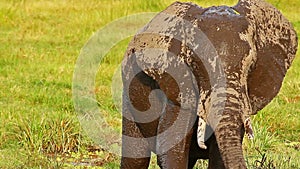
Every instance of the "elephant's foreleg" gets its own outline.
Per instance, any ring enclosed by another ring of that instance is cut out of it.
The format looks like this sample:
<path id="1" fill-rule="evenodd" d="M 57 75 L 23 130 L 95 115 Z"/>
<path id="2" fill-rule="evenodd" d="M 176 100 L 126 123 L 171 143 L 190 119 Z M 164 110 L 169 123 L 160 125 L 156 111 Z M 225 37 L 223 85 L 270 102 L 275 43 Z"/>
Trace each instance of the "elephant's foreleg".
<path id="1" fill-rule="evenodd" d="M 189 124 L 190 122 L 192 126 L 193 119 L 191 111 L 187 110 L 180 110 L 180 106 L 174 105 L 173 103 L 169 102 L 166 107 L 165 112 L 162 116 L 159 123 L 158 128 L 158 132 L 157 145 L 156 145 L 158 157 L 158 165 L 163 169 L 184 169 L 188 168 L 189 158 L 189 151 L 193 130 L 193 128 Z M 182 120 L 179 114 L 180 114 L 186 117 Z"/>
<path id="2" fill-rule="evenodd" d="M 159 114 L 161 111 L 161 107 L 160 94 L 156 89 L 155 81 L 154 81 L 142 72 L 139 72 L 128 84 L 126 80 L 123 85 L 124 85 L 122 104 L 122 113 L 123 117 L 122 132 L 122 150 L 121 169 L 139 169 L 148 168 L 149 163 L 151 154 L 151 150 L 153 150 L 155 146 L 155 137 L 157 129 Z"/>
<path id="3" fill-rule="evenodd" d="M 139 128 L 138 128 L 136 123 L 127 119 L 123 116 L 123 127 L 122 152 L 121 165 L 121 169 L 133 169 L 137 168 L 142 169 L 147 169 L 150 161 L 150 157 L 151 153 L 149 149 L 148 144 L 145 142 L 143 143 L 141 138 L 143 137 L 142 133 L 141 133 Z M 137 138 L 136 143 L 133 143 L 131 139 L 134 139 L 132 138 Z"/>
<path id="4" fill-rule="evenodd" d="M 144 158 L 132 158 L 122 157 L 121 162 L 121 169 L 137 169 L 135 168 L 142 169 L 147 169 L 150 161 L 150 157 Z"/>
<path id="5" fill-rule="evenodd" d="M 187 153 L 181 150 L 184 149 L 184 144 L 185 143 L 181 142 L 180 143 L 176 145 L 165 153 L 160 155 L 158 155 L 157 159 L 158 165 L 159 165 L 161 169 L 186 169 L 188 166 L 188 153 Z"/>

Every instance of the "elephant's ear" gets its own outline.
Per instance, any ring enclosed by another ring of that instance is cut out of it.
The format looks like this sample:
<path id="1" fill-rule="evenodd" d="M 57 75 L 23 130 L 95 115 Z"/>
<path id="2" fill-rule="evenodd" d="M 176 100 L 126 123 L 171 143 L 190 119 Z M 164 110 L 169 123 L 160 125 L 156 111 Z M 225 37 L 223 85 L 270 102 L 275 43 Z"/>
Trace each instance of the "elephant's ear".
<path id="1" fill-rule="evenodd" d="M 249 22 L 248 36 L 250 35 L 253 45 L 250 45 L 256 56 L 256 63 L 250 70 L 248 78 L 248 92 L 254 114 L 268 104 L 278 93 L 282 84 L 283 79 L 295 56 L 297 48 L 297 35 L 291 23 L 276 9 L 271 5 L 261 0 L 240 0 L 238 4 L 233 8 L 242 15 L 244 15 Z"/>

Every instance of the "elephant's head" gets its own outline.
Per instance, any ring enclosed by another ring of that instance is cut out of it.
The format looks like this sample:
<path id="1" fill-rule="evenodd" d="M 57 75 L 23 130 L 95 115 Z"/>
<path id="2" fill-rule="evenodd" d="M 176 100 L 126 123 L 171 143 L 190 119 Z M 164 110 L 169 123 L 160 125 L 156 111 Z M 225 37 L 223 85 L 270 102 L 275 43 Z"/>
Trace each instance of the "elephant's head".
<path id="1" fill-rule="evenodd" d="M 244 130 L 251 138 L 253 135 L 249 115 L 255 114 L 269 103 L 278 93 L 282 84 L 283 79 L 295 56 L 297 48 L 297 35 L 291 24 L 279 11 L 269 4 L 261 0 L 240 0 L 238 4 L 232 8 L 226 7 L 212 7 L 204 10 L 200 18 L 199 27 L 205 33 L 216 49 L 221 60 L 226 78 L 226 88 L 223 92 L 219 92 L 217 97 L 208 96 L 199 103 L 203 105 L 198 113 L 205 121 L 213 125 L 214 130 L 226 168 L 240 168 L 245 167 L 245 163 L 242 154 L 241 144 Z M 221 96 L 226 97 L 224 106 L 219 113 L 213 112 L 214 110 L 219 111 L 217 102 Z M 203 124 L 199 123 L 198 134 L 198 140 L 200 136 Z M 209 111 L 210 104 L 216 105 Z M 218 123 L 214 124 L 217 118 Z M 201 146 L 201 141 L 197 140 Z"/>
<path id="2" fill-rule="evenodd" d="M 283 79 L 295 56 L 297 45 L 297 36 L 290 22 L 275 8 L 261 0 L 240 0 L 236 6 L 232 7 L 223 6 L 206 8 L 202 8 L 194 4 L 176 2 L 160 13 L 135 36 L 128 48 L 127 56 L 131 57 L 133 53 L 139 53 L 143 55 L 135 55 L 135 64 L 149 76 L 159 82 L 160 87 L 168 90 L 167 97 L 172 97 L 176 100 L 181 97 L 178 88 L 185 83 L 189 74 L 179 68 L 179 63 L 184 62 L 192 73 L 191 87 L 197 85 L 197 103 L 199 120 L 198 137 L 200 147 L 205 148 L 203 134 L 206 123 L 214 131 L 224 164 L 226 168 L 246 168 L 242 150 L 242 141 L 245 131 L 252 137 L 249 115 L 255 114 L 269 103 L 278 92 L 281 86 Z M 176 71 L 181 74 L 182 80 L 177 82 L 177 87 L 172 86 L 173 82 L 160 82 L 168 74 L 172 74 L 168 70 Z M 144 54 L 147 49 L 159 49 L 167 52 L 151 56 Z M 127 58 L 122 64 L 126 65 L 131 60 Z"/>

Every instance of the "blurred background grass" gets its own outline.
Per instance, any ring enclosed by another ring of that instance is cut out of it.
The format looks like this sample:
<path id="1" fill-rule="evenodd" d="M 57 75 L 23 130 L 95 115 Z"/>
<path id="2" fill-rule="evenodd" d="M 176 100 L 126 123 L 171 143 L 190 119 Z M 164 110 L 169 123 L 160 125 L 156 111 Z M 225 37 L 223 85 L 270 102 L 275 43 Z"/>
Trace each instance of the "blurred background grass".
<path id="1" fill-rule="evenodd" d="M 74 67 L 81 49 L 92 34 L 108 23 L 123 16 L 144 12 L 159 12 L 174 1 L 168 0 L 156 1 L 152 0 L 146 1 L 122 0 L 111 1 L 107 0 L 98 1 L 36 0 L 0 0 L 0 140 L 0 168 L 49 168 L 74 167 L 74 165 L 89 166 L 96 165 L 100 168 L 118 168 L 119 157 L 104 151 L 90 140 L 82 130 L 73 107 L 72 98 L 72 79 Z M 278 96 L 265 108 L 253 117 L 256 137 L 254 141 L 246 140 L 244 144 L 245 154 L 249 168 L 294 168 L 300 168 L 300 83 L 300 57 L 298 52 L 293 64 L 286 77 L 282 88 Z M 116 45 L 106 57 L 97 75 L 96 92 L 98 102 L 107 113 L 108 117 L 118 112 L 111 98 L 111 80 L 117 64 L 121 62 L 126 46 L 130 39 L 126 39 Z M 300 32 L 300 0 L 267 0 L 278 8 L 293 24 L 296 30 Z M 237 1 L 229 0 L 218 0 L 214 1 L 204 0 L 194 0 L 199 5 L 205 7 L 213 5 L 234 5 Z M 199 161 L 196 168 L 202 168 L 206 166 L 206 162 Z M 157 168 L 153 159 L 151 168 Z"/>

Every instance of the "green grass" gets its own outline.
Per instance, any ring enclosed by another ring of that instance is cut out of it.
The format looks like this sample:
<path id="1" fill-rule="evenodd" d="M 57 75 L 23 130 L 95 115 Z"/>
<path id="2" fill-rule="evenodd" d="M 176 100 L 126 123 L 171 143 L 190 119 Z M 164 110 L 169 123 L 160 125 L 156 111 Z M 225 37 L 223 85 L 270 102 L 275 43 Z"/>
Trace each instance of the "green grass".
<path id="1" fill-rule="evenodd" d="M 160 11 L 170 4 L 172 0 L 153 1 L 118 0 L 114 1 L 105 0 L 99 1 L 75 1 L 57 0 L 52 1 L 40 0 L 17 0 L 11 1 L 0 0 L 0 140 L 0 168 L 73 168 L 75 164 L 97 164 L 99 168 L 118 168 L 119 157 L 109 153 L 96 146 L 90 138 L 86 136 L 79 123 L 72 103 L 72 80 L 75 63 L 81 49 L 93 33 L 110 22 L 123 16 L 143 12 L 156 12 Z M 283 86 L 278 96 L 265 108 L 253 117 L 256 138 L 252 141 L 245 139 L 244 146 L 246 159 L 249 167 L 254 168 L 300 168 L 300 136 L 300 57 L 298 52 L 297 56 L 285 79 Z M 97 100 L 102 109 L 107 113 L 107 117 L 112 123 L 119 110 L 113 104 L 110 87 L 113 74 L 123 55 L 129 39 L 126 39 L 116 45 L 106 57 L 97 75 L 96 90 Z M 298 33 L 300 29 L 300 2 L 296 0 L 267 0 L 282 11 L 285 16 L 292 22 Z M 219 5 L 224 4 L 233 5 L 236 1 L 217 0 L 217 1 L 199 0 L 194 2 L 202 6 Z M 198 162 L 197 168 L 202 168 L 207 165 L 206 162 Z M 156 168 L 154 159 L 151 168 Z"/>

